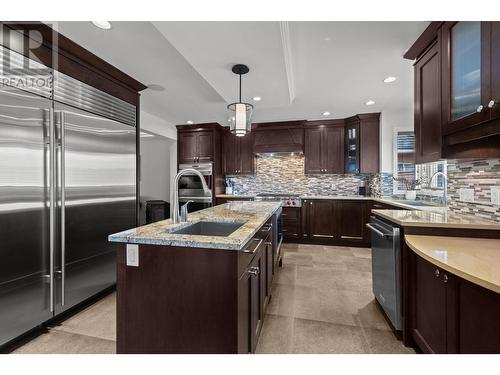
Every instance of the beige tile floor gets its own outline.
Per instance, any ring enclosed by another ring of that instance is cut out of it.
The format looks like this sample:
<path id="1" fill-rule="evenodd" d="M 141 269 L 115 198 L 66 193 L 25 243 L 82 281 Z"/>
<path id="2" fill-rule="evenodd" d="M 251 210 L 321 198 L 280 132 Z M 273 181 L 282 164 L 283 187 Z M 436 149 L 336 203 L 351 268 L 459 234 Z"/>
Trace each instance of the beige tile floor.
<path id="1" fill-rule="evenodd" d="M 374 300 L 371 277 L 371 249 L 327 246 L 286 244 L 283 267 L 275 276 L 272 289 L 272 298 L 267 308 L 263 326 L 256 353 L 402 353 L 406 354 L 415 353 L 412 349 L 407 348 L 396 338 Z"/>
<path id="2" fill-rule="evenodd" d="M 309 245 L 286 244 L 283 265 L 273 280 L 272 299 L 266 311 L 266 315 L 257 349 L 257 353 L 415 353 L 410 349 L 406 348 L 397 340 L 375 303 L 371 288 L 371 249 Z M 113 293 L 58 325 L 16 350 L 15 353 L 114 353 L 116 349 L 116 295 Z"/>

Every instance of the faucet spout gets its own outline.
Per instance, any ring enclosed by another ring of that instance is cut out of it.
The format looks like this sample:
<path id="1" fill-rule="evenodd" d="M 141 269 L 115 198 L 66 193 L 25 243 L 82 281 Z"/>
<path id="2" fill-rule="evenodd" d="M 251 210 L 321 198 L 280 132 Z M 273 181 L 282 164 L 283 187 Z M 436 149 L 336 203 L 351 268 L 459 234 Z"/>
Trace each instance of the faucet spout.
<path id="1" fill-rule="evenodd" d="M 200 178 L 205 196 L 211 195 L 211 191 L 206 183 L 204 176 L 199 171 L 192 168 L 188 168 L 182 170 L 178 172 L 174 179 L 172 188 L 173 194 L 171 212 L 172 223 L 177 225 L 180 221 L 179 208 L 179 181 L 182 176 L 188 174 L 195 174 Z"/>
<path id="2" fill-rule="evenodd" d="M 447 180 L 447 176 L 445 173 L 438 171 L 439 172 L 435 172 L 431 177 L 429 181 L 429 187 L 431 187 L 432 182 L 435 176 L 442 176 L 443 178 L 443 203 L 446 207 L 447 203 Z"/>

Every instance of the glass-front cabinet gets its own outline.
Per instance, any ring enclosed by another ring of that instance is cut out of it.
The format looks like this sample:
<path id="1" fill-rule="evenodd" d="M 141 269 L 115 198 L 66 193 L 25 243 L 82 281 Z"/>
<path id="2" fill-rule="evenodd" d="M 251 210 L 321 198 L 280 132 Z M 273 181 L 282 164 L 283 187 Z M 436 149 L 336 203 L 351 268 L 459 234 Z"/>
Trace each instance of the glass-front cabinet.
<path id="1" fill-rule="evenodd" d="M 443 58 L 442 62 L 443 80 L 443 110 L 444 132 L 448 134 L 463 128 L 475 125 L 489 119 L 488 103 L 489 99 L 490 51 L 488 33 L 490 24 L 477 21 L 462 21 L 460 22 L 446 22 L 442 29 L 442 46 Z"/>
<path id="2" fill-rule="evenodd" d="M 359 121 L 355 121 L 347 124 L 345 128 L 345 173 L 359 173 L 360 170 L 359 167 L 360 162 L 359 159 L 360 152 L 359 147 Z"/>

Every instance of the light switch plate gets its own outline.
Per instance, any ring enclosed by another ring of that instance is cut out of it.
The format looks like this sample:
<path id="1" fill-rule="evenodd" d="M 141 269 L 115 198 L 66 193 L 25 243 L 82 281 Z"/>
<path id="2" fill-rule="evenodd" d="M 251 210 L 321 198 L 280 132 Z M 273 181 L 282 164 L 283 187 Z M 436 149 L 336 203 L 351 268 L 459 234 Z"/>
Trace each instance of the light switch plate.
<path id="1" fill-rule="evenodd" d="M 492 186 L 491 189 L 491 203 L 494 205 L 500 205 L 500 186 Z"/>
<path id="2" fill-rule="evenodd" d="M 474 189 L 462 188 L 460 188 L 459 191 L 459 197 L 460 201 L 469 202 L 474 202 Z"/>
<path id="3" fill-rule="evenodd" d="M 127 244 L 126 247 L 126 265 L 129 266 L 133 266 L 138 267 L 139 265 L 139 245 L 135 244 Z"/>

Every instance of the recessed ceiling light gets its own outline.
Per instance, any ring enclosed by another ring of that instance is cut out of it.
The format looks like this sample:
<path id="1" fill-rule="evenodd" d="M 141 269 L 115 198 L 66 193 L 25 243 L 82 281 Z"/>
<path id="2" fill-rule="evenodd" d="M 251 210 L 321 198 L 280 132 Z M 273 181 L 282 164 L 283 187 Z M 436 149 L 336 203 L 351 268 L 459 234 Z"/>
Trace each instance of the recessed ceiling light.
<path id="1" fill-rule="evenodd" d="M 326 41 L 330 41 L 331 39 L 331 37 L 324 37 L 323 40 Z"/>
<path id="2" fill-rule="evenodd" d="M 111 29 L 111 23 L 108 21 L 91 21 L 93 25 L 101 29 L 107 30 Z"/>
<path id="3" fill-rule="evenodd" d="M 193 121 L 189 120 L 185 123 L 189 124 L 193 124 Z"/>
<path id="4" fill-rule="evenodd" d="M 327 111 L 326 111 L 321 114 L 324 116 L 329 116 L 331 113 Z"/>
<path id="5" fill-rule="evenodd" d="M 365 104 L 369 106 L 376 104 L 374 103 L 376 102 L 372 100 L 368 100 Z"/>
<path id="6" fill-rule="evenodd" d="M 262 99 L 260 96 L 256 96 L 252 98 L 254 99 L 252 100 L 257 101 L 261 101 Z"/>
<path id="7" fill-rule="evenodd" d="M 397 77 L 391 76 L 386 77 L 383 81 L 385 83 L 391 83 L 397 80 Z"/>

